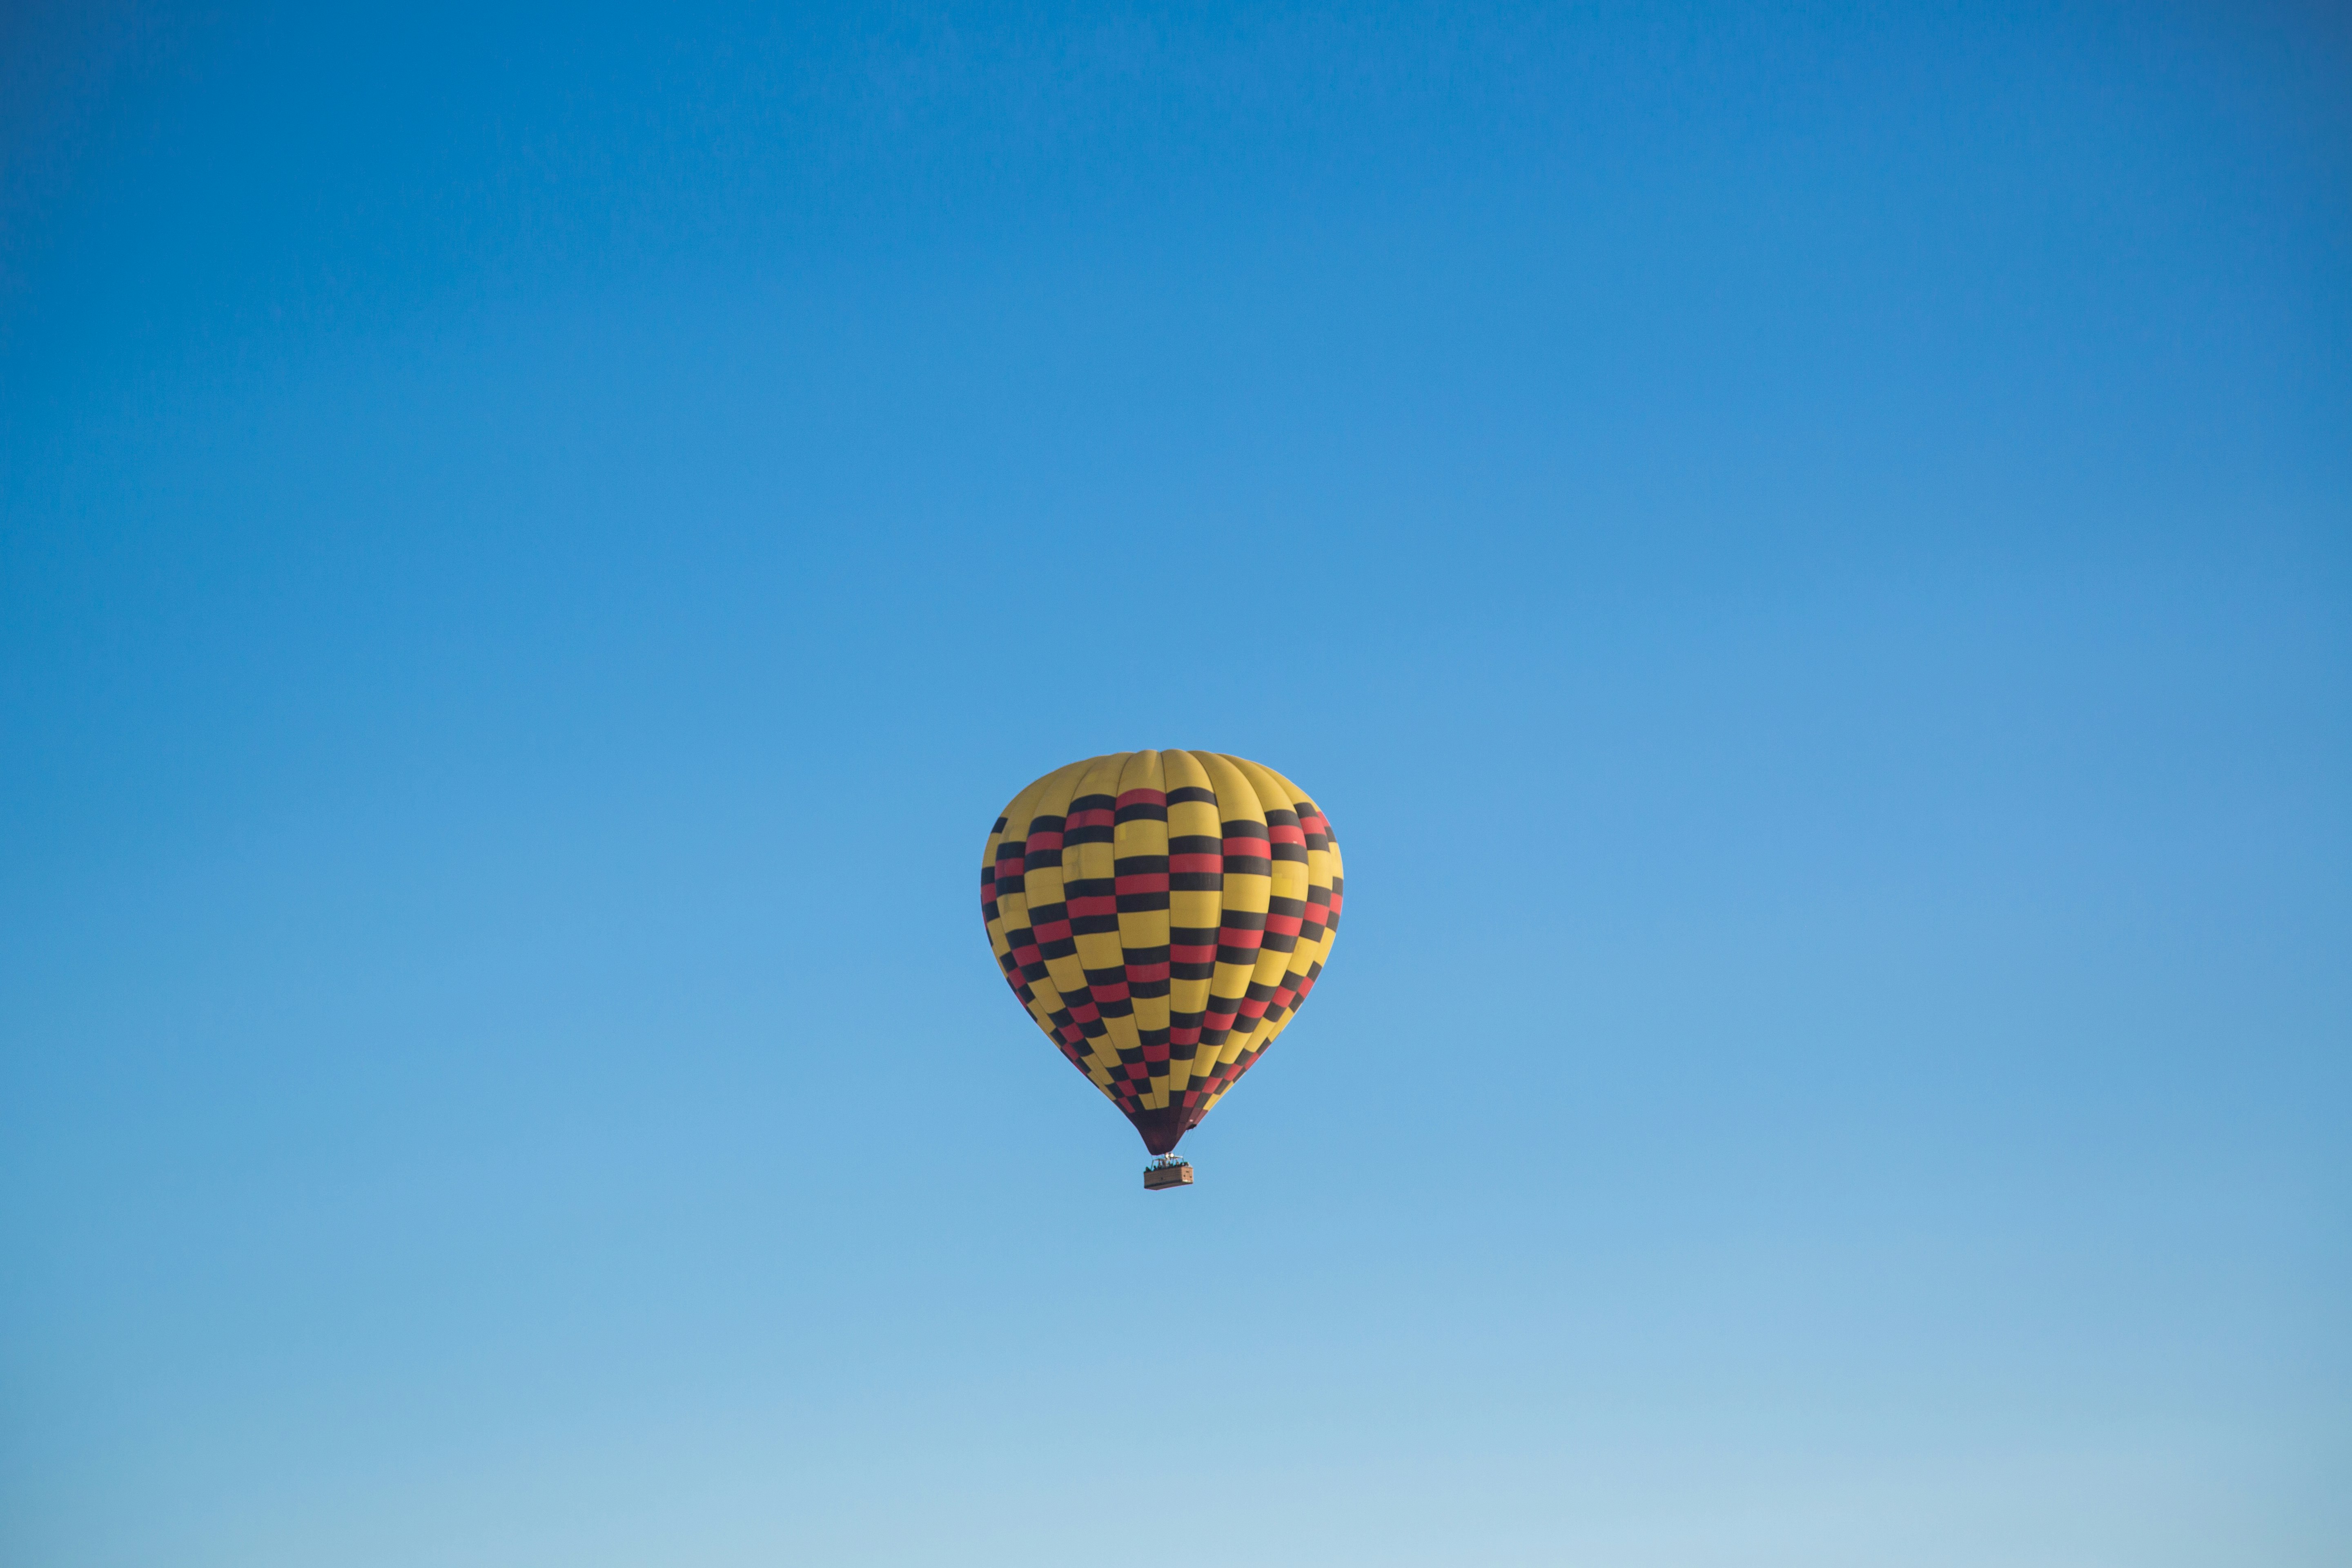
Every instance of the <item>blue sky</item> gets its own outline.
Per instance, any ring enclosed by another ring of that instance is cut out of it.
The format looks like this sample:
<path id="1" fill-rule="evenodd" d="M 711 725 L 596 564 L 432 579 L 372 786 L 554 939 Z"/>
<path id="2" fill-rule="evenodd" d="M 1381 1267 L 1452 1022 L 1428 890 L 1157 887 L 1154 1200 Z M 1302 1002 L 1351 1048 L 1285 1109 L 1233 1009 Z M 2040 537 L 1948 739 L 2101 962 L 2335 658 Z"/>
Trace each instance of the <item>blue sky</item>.
<path id="1" fill-rule="evenodd" d="M 42 1566 L 834 1564 L 2324 1564 L 2352 1546 L 2352 34 L 2314 7 L 1637 7 L 694 9 L 33 6 L 0 34 L 0 1555 Z M 1258 757 L 1316 793 L 1348 848 L 1349 914 L 1326 984 L 1276 1051 L 1188 1142 L 1198 1187 L 1146 1197 L 1135 1134 L 1037 1036 L 995 979 L 969 883 L 988 822 L 1021 783 L 1077 755 L 1150 745 Z"/>

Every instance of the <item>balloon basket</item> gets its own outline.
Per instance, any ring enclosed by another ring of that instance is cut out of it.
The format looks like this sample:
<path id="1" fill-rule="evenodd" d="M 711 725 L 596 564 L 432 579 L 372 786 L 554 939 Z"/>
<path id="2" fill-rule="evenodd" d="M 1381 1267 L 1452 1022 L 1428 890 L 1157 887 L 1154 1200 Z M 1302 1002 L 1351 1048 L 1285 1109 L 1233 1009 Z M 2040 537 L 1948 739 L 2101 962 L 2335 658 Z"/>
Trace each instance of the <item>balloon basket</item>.
<path id="1" fill-rule="evenodd" d="M 1188 1160 L 1173 1155 L 1158 1157 L 1148 1164 L 1143 1173 L 1143 1184 L 1146 1190 L 1157 1190 L 1192 1184 L 1194 1178 L 1192 1168 Z"/>

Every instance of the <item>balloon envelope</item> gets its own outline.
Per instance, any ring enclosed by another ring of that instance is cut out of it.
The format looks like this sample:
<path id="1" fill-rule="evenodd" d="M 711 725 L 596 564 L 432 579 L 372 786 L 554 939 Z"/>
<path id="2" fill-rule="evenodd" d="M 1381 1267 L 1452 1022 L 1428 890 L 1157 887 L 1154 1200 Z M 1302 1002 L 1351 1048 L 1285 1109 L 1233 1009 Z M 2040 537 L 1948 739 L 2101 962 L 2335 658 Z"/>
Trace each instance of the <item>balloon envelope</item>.
<path id="1" fill-rule="evenodd" d="M 1342 902 L 1341 856 L 1327 818 L 1307 794 L 1276 772 L 1244 759 L 1218 753 L 1150 751 L 1100 756 L 1060 768 L 1024 788 L 997 819 L 983 854 L 982 902 L 987 932 L 1005 979 L 1038 1026 L 1135 1124 L 1152 1154 L 1167 1154 L 1272 1044 L 1313 991 L 1330 952 Z"/>

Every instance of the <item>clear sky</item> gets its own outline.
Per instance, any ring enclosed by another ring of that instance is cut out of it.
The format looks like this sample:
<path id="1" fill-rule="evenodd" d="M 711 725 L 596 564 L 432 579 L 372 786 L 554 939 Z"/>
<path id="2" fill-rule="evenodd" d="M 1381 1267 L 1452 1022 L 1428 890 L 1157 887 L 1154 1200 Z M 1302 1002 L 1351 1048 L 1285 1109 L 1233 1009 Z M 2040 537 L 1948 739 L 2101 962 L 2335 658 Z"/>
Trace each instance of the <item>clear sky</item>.
<path id="1" fill-rule="evenodd" d="M 0 1559 L 29 1568 L 733 1568 L 772 1564 L 2319 1567 L 2352 1557 L 2352 57 L 2332 7 L 2119 5 L 793 8 L 16 5 L 0 26 Z M 1042 1041 L 996 978 L 971 889 L 982 836 L 1018 785 L 1073 757 L 1139 747 L 1220 749 L 1282 768 L 1327 806 L 1348 853 L 1349 913 L 1325 985 L 1261 1068 L 1188 1141 L 1197 1187 L 1146 1195 L 1134 1131 Z"/>

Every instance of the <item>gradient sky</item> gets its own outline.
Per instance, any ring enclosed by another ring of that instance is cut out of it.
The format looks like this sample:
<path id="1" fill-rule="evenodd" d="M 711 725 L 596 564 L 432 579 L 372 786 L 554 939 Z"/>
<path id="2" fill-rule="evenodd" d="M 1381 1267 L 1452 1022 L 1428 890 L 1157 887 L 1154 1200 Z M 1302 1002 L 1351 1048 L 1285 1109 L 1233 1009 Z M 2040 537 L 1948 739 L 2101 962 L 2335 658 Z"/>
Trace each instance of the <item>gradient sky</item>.
<path id="1" fill-rule="evenodd" d="M 0 1557 L 26 1568 L 732 1568 L 778 1564 L 2317 1567 L 2352 1558 L 2352 43 L 2340 16 L 2253 5 L 1100 7 L 14 6 L 0 24 Z M 1136 1135 L 1038 1037 L 995 978 L 971 887 L 983 834 L 1018 785 L 1075 756 L 1150 745 L 1228 750 L 1281 767 L 1326 805 L 1349 854 L 1348 922 L 1315 1005 L 1188 1144 L 1197 1188 L 1145 1195 Z"/>

